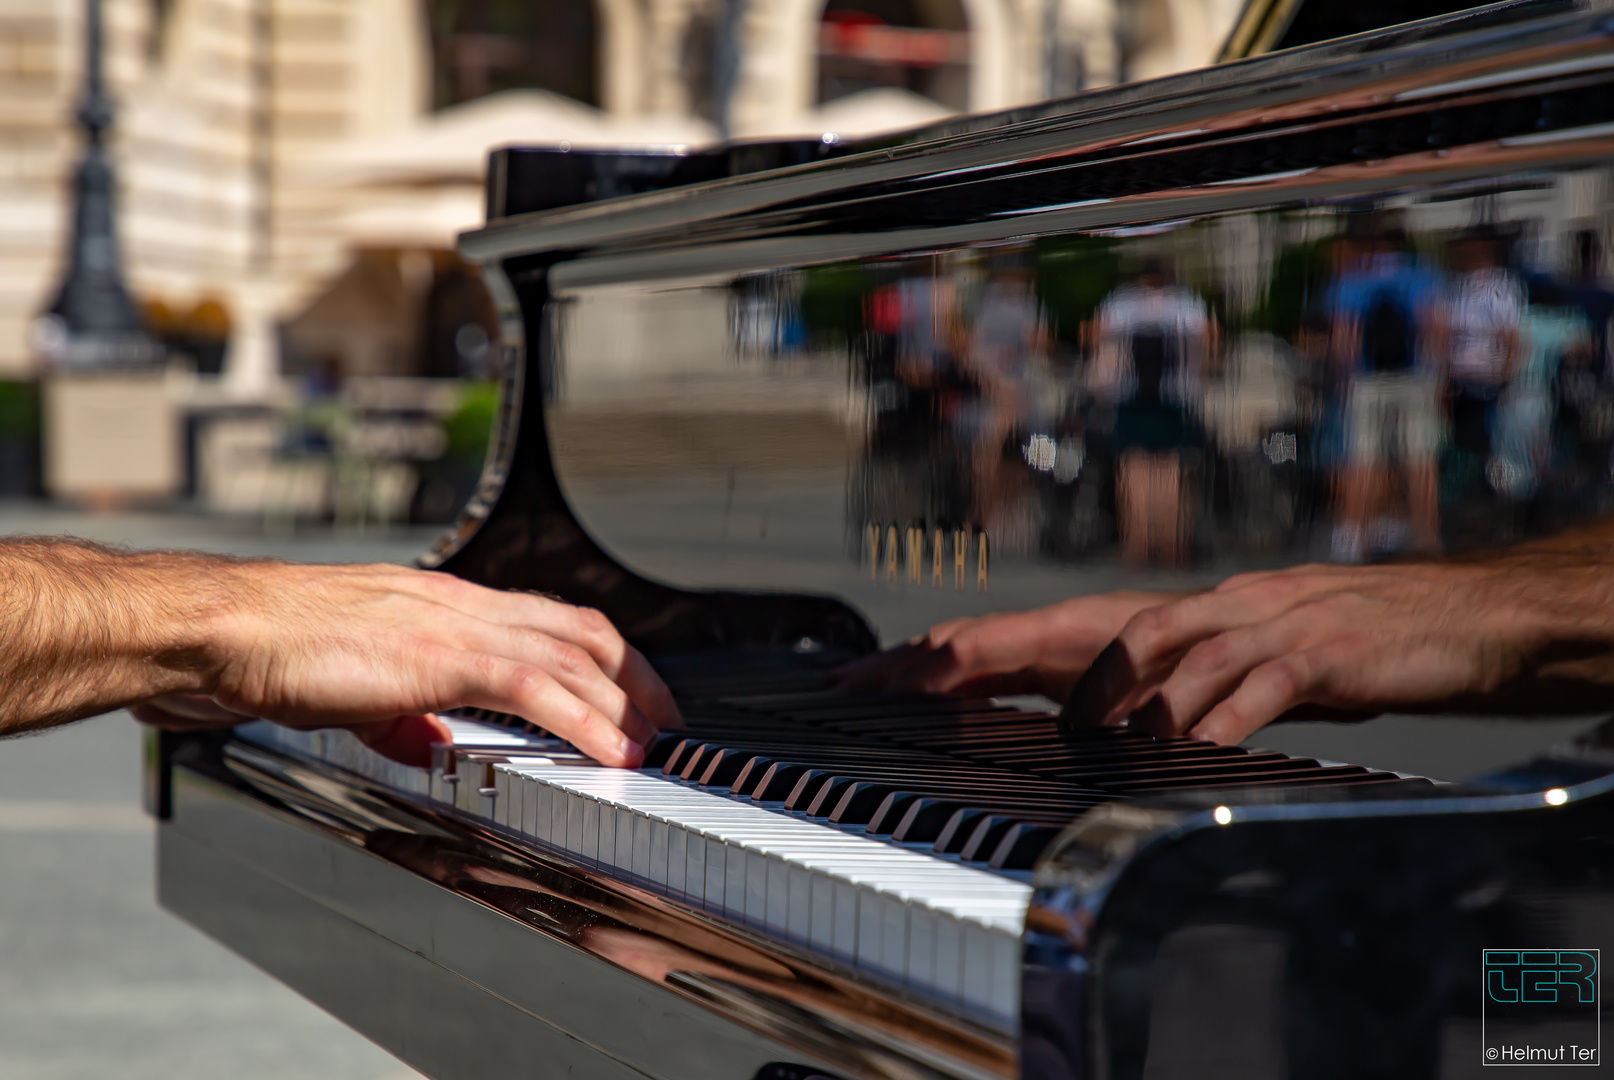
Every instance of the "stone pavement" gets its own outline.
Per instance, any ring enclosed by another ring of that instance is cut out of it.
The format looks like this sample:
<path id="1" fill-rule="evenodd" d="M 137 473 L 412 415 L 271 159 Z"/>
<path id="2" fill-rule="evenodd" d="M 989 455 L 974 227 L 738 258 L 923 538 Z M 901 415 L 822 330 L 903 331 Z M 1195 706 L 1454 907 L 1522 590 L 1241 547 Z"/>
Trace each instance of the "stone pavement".
<path id="1" fill-rule="evenodd" d="M 291 991 L 156 906 L 154 899 L 152 826 L 139 809 L 138 725 L 122 713 L 0 743 L 0 1075 L 13 1080 L 403 1080 L 418 1075 Z M 431 543 L 435 530 L 343 537 L 325 531 L 284 538 L 262 537 L 252 524 L 158 515 L 90 516 L 43 506 L 0 503 L 0 533 L 65 533 L 135 547 L 183 547 L 311 561 L 407 561 Z"/>

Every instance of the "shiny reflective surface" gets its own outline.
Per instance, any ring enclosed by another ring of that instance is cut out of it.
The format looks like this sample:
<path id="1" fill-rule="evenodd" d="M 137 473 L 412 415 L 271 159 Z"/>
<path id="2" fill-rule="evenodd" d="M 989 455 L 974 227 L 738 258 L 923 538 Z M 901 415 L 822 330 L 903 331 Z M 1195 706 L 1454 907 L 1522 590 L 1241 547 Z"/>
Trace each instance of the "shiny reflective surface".
<path id="1" fill-rule="evenodd" d="M 656 653 L 731 647 L 861 651 L 866 623 L 887 643 L 948 617 L 1022 607 L 1170 573 L 1458 549 L 1556 528 L 1607 506 L 1614 403 L 1608 368 L 1610 155 L 1614 155 L 1614 51 L 1599 19 L 1573 14 L 1436 42 L 1400 32 L 1078 98 L 1087 109 L 930 129 L 875 152 L 505 220 L 464 241 L 504 297 L 507 349 L 536 349 L 506 466 L 523 490 L 493 502 L 434 558 L 492 583 L 551 588 L 600 607 Z M 768 610 L 760 591 L 790 594 Z"/>
<path id="2" fill-rule="evenodd" d="M 488 1076 L 505 1043 L 486 1027 L 493 1015 L 512 1005 L 614 1060 L 625 1075 L 748 1078 L 769 1062 L 798 1061 L 850 1076 L 978 1078 L 1013 1075 L 1013 1052 L 999 1037 L 858 984 L 802 956 L 689 912 L 648 893 L 419 805 L 398 794 L 236 743 L 223 751 L 198 743 L 187 747 L 175 774 L 173 815 L 163 829 L 166 844 L 211 846 L 226 861 L 265 875 L 345 920 L 353 919 L 391 946 L 401 946 L 503 1003 L 485 1002 L 483 1022 L 468 1014 L 459 1028 L 433 1037 L 461 1044 L 457 1063 L 411 1056 L 411 1043 L 430 1044 L 399 1024 L 399 1006 L 414 994 L 379 982 L 364 989 L 378 1001 L 326 1000 L 322 981 L 361 982 L 366 968 L 339 974 L 296 947 L 298 970 L 275 972 L 352 1023 L 366 1020 L 386 1030 L 365 1032 L 433 1076 Z M 162 859 L 164 903 L 212 928 L 242 901 L 195 910 L 196 897 L 213 891 L 190 859 Z M 258 935 L 237 924 L 232 943 L 252 955 L 289 949 L 272 927 Z"/>
<path id="3" fill-rule="evenodd" d="M 1484 993 L 1480 952 L 1508 942 L 1604 941 L 1614 929 L 1607 823 L 1611 790 L 1607 723 L 1588 742 L 1463 789 L 1428 790 L 1421 798 L 1356 791 L 1348 801 L 1329 793 L 1214 792 L 1150 804 L 1100 807 L 1067 829 L 1046 854 L 1028 921 L 1021 1065 L 1026 1080 L 1223 1075 L 1249 1077 L 1467 1076 L 1483 1067 L 1480 1039 Z"/>
<path id="4" fill-rule="evenodd" d="M 951 616 L 1034 604 L 1140 579 L 1321 558 L 1353 560 L 1507 540 L 1606 509 L 1614 412 L 1608 357 L 1614 43 L 1605 5 L 1502 26 L 1480 13 L 861 144 L 845 156 L 648 190 L 598 203 L 520 214 L 543 200 L 499 197 L 507 216 L 465 240 L 500 302 L 507 385 L 502 426 L 477 499 L 425 562 L 494 586 L 540 589 L 601 608 L 683 688 L 707 700 L 812 689 L 825 666 Z M 1101 808 L 1055 847 L 1029 916 L 1018 1044 L 949 1029 L 932 1014 L 618 880 L 601 879 L 451 816 L 406 814 L 406 801 L 326 768 L 295 775 L 241 758 L 206 782 L 234 793 L 186 817 L 187 786 L 175 783 L 173 837 L 191 834 L 388 936 L 420 945 L 452 972 L 497 972 L 505 1002 L 644 1072 L 663 1067 L 636 1034 L 620 1042 L 554 978 L 516 977 L 490 942 L 564 943 L 552 963 L 607 962 L 620 980 L 587 982 L 586 1000 L 654 992 L 702 1016 L 669 1045 L 698 1056 L 703 1033 L 747 1031 L 742 1072 L 801 1054 L 852 1075 L 1201 1076 L 1438 1075 L 1445 1039 L 1469 1039 L 1474 946 L 1573 932 L 1598 941 L 1609 932 L 1606 768 L 1592 752 L 1495 781 L 1505 797 L 1436 790 L 1426 799 L 1291 790 Z M 315 883 L 329 849 L 382 856 L 401 900 L 336 873 Z M 176 902 L 206 894 L 199 861 L 175 858 Z M 491 937 L 457 920 L 467 904 L 529 937 Z M 263 947 L 249 928 L 216 931 Z M 249 820 L 218 810 L 248 800 Z"/>

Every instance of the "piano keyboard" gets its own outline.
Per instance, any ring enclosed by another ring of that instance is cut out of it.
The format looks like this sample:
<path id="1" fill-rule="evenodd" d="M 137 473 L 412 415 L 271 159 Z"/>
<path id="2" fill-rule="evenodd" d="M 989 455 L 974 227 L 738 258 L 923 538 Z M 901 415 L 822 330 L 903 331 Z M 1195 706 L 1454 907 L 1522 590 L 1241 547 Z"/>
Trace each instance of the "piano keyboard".
<path id="1" fill-rule="evenodd" d="M 608 770 L 520 719 L 470 710 L 445 719 L 453 737 L 429 770 L 403 766 L 375 754 L 343 730 L 297 732 L 260 722 L 239 729 L 244 738 L 340 766 L 394 789 L 447 805 L 582 865 L 918 995 L 929 1002 L 1007 1031 L 1017 1023 L 1021 934 L 1030 894 L 1029 869 L 1054 835 L 1086 809 L 1113 799 L 1193 788 L 1403 783 L 1397 774 L 1179 739 L 1160 740 L 1121 729 L 1098 729 L 1071 741 L 1058 737 L 1054 717 L 984 702 L 923 699 L 859 701 L 809 691 L 685 703 L 688 731 L 662 735 L 639 770 Z"/>

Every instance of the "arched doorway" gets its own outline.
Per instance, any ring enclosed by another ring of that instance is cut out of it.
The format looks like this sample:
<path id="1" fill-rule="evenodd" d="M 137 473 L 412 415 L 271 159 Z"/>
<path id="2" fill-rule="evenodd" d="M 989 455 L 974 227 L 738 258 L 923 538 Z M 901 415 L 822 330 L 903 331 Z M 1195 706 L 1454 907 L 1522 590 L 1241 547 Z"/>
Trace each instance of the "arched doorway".
<path id="1" fill-rule="evenodd" d="M 597 29 L 592 0 L 427 0 L 433 55 L 433 105 L 439 109 L 507 89 L 534 88 L 552 91 L 590 104 L 599 104 Z"/>
<path id="2" fill-rule="evenodd" d="M 821 104 L 862 91 L 890 87 L 912 91 L 957 111 L 971 108 L 970 87 L 971 34 L 963 0 L 828 0 L 820 18 L 816 102 Z"/>

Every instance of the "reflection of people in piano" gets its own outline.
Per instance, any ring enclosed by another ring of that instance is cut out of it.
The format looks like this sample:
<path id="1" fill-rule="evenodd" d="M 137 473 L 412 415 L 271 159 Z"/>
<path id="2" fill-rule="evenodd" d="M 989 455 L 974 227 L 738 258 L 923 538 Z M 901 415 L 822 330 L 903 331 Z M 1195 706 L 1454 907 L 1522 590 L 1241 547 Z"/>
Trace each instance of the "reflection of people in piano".
<path id="1" fill-rule="evenodd" d="M 1203 299 L 1187 288 L 1173 284 L 1168 266 L 1159 259 L 1146 262 L 1135 282 L 1120 286 L 1103 301 L 1096 313 L 1088 384 L 1095 394 L 1117 402 L 1111 447 L 1117 456 L 1117 497 L 1122 560 L 1137 567 L 1155 559 L 1168 564 L 1181 563 L 1188 554 L 1180 455 L 1183 449 L 1199 444 L 1200 434 L 1185 405 L 1194 395 L 1200 366 L 1215 350 L 1219 327 Z"/>
<path id="2" fill-rule="evenodd" d="M 1439 550 L 1436 463 L 1440 432 L 1434 405 L 1433 373 L 1424 361 L 1426 328 L 1430 323 L 1438 292 L 1437 275 L 1417 264 L 1401 230 L 1387 230 L 1344 266 L 1330 289 L 1334 359 L 1348 379 L 1346 414 L 1347 465 L 1342 476 L 1340 521 L 1334 532 L 1333 551 L 1337 562 L 1361 561 L 1369 517 L 1385 503 L 1391 477 L 1384 466 L 1387 455 L 1403 468 L 1416 547 L 1424 551 Z M 1381 536 L 1372 538 L 1375 549 L 1398 547 Z"/>
<path id="3" fill-rule="evenodd" d="M 1037 382 L 1050 340 L 1046 320 L 1033 286 L 1030 252 L 1011 249 L 991 256 L 989 277 L 969 313 L 958 367 L 969 391 L 958 400 L 950 419 L 958 444 L 971 448 L 972 518 L 999 543 L 1019 549 L 1029 545 L 1032 527 L 1025 468 L 1016 433 L 1037 429 L 1039 400 Z"/>
<path id="4" fill-rule="evenodd" d="M 258 716 L 297 727 L 347 726 L 374 749 L 410 764 L 429 763 L 431 742 L 448 740 L 433 712 L 465 705 L 512 713 L 540 723 L 606 764 L 636 766 L 657 729 L 682 724 L 670 693 L 648 664 L 599 613 L 528 594 L 493 591 L 453 577 L 392 566 L 306 566 L 171 552 L 128 554 L 77 541 L 15 539 L 0 544 L 0 641 L 0 684 L 6 691 L 0 713 L 0 736 L 46 727 L 130 705 L 141 720 L 181 728 L 221 726 Z"/>
<path id="5" fill-rule="evenodd" d="M 1236 576 L 1212 590 L 1184 595 L 1121 592 L 1074 598 L 1039 610 L 943 622 L 918 639 L 841 669 L 839 685 L 857 692 L 1040 693 L 1068 702 L 1065 715 L 1081 726 L 1130 723 L 1159 735 L 1184 734 L 1231 745 L 1292 709 L 1316 708 L 1353 711 L 1462 709 L 1523 713 L 1608 707 L 1614 692 L 1614 517 L 1576 531 L 1481 556 L 1365 567 L 1310 566 Z"/>
<path id="6" fill-rule="evenodd" d="M 1455 275 L 1443 306 L 1442 323 L 1453 445 L 1474 472 L 1487 466 L 1492 452 L 1498 401 L 1518 360 L 1520 322 L 1524 314 L 1526 296 L 1514 274 L 1502 264 L 1501 238 L 1487 230 L 1477 230 L 1459 237 L 1451 246 Z"/>
<path id="7" fill-rule="evenodd" d="M 1521 324 L 1520 361 L 1498 405 L 1496 451 L 1492 479 L 1499 493 L 1521 501 L 1534 497 L 1549 463 L 1549 431 L 1554 411 L 1553 388 L 1565 363 L 1581 363 L 1590 358 L 1590 331 L 1584 315 L 1567 301 L 1564 290 L 1549 280 L 1531 281 L 1528 290 L 1530 305 Z"/>

